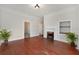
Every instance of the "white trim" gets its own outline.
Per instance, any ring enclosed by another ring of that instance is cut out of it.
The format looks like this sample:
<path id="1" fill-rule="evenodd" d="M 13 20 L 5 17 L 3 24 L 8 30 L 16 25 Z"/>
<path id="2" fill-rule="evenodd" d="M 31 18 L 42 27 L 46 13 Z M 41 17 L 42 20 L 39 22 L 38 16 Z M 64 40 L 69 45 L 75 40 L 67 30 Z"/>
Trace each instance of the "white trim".
<path id="1" fill-rule="evenodd" d="M 10 39 L 7 41 L 11 42 L 9 41 L 14 41 L 22 39 L 24 39 L 24 37 L 19 37 L 17 38 Z"/>
<path id="2" fill-rule="evenodd" d="M 69 43 L 65 40 L 56 40 L 58 41 L 66 43 Z"/>

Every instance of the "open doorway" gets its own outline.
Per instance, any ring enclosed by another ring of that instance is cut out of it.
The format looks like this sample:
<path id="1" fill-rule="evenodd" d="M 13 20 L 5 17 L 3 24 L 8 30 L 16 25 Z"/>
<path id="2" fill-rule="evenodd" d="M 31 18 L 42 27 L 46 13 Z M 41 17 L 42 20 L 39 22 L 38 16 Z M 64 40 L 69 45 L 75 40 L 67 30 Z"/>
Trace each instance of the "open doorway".
<path id="1" fill-rule="evenodd" d="M 27 17 L 24 23 L 24 38 L 28 38 L 31 37 L 29 38 L 37 36 L 42 36 L 43 38 L 44 26 L 44 22 L 43 17 L 34 16 L 30 16 L 28 17 Z"/>
<path id="2" fill-rule="evenodd" d="M 28 22 L 24 22 L 24 38 L 30 38 L 30 23 Z"/>
<path id="3" fill-rule="evenodd" d="M 39 29 L 40 33 L 40 37 L 41 35 L 43 38 L 44 28 L 44 22 L 43 17 L 40 21 Z"/>

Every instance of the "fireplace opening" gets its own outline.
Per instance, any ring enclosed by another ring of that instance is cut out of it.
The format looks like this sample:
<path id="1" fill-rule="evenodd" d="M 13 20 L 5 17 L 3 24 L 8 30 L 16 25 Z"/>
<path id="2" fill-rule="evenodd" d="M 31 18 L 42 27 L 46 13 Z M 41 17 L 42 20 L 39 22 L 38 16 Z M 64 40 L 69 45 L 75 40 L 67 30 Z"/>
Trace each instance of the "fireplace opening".
<path id="1" fill-rule="evenodd" d="M 54 40 L 54 32 L 47 32 L 47 39 L 51 39 Z"/>

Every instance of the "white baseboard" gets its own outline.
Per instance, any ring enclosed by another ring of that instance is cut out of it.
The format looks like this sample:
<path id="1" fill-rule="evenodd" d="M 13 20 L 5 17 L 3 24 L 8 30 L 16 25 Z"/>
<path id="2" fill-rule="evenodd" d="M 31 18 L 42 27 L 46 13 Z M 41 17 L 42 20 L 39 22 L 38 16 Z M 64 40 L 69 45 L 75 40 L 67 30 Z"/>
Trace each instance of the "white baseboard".
<path id="1" fill-rule="evenodd" d="M 79 50 L 79 47 L 76 47 L 77 50 Z"/>
<path id="2" fill-rule="evenodd" d="M 23 37 L 19 37 L 17 38 L 13 38 L 8 40 L 9 42 L 12 41 L 23 39 L 25 38 Z"/>
<path id="3" fill-rule="evenodd" d="M 67 43 L 67 41 L 65 40 L 59 40 L 61 39 L 57 40 L 58 41 L 64 42 Z"/>

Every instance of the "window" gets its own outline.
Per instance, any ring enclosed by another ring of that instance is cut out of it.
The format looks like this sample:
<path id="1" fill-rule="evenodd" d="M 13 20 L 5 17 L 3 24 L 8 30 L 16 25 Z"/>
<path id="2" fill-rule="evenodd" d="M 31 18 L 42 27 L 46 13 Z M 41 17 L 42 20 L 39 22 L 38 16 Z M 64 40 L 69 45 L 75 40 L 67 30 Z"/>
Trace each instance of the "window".
<path id="1" fill-rule="evenodd" d="M 71 23 L 71 21 L 61 21 L 59 24 L 60 34 L 65 34 L 69 32 L 70 32 L 71 25 L 70 27 Z"/>

